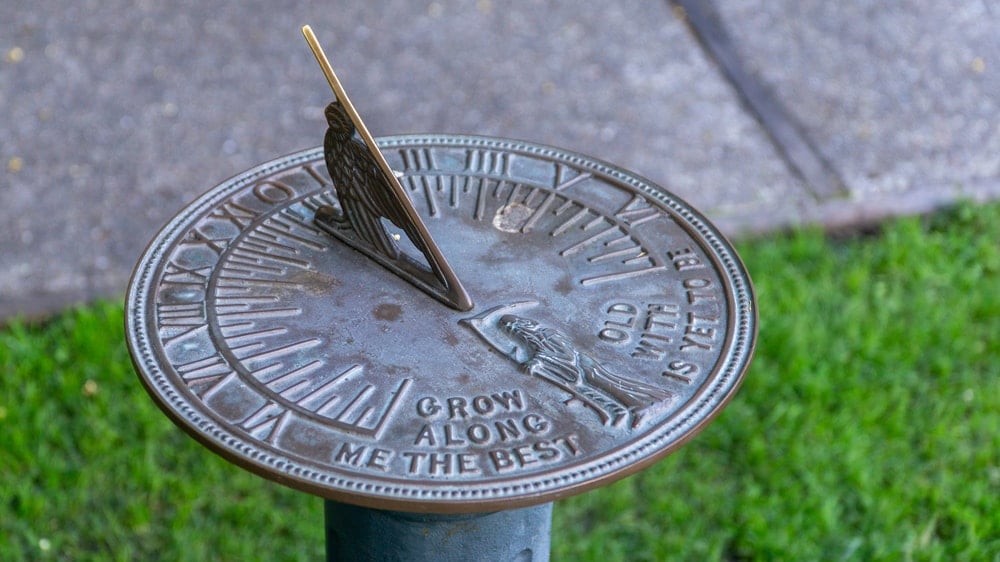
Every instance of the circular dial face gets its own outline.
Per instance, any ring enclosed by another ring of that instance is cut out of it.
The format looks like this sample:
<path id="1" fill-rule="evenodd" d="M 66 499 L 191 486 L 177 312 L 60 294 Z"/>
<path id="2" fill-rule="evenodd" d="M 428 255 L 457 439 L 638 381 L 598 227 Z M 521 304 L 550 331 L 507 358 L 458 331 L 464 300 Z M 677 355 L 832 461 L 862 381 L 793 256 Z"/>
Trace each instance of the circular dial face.
<path id="1" fill-rule="evenodd" d="M 400 136 L 379 139 L 379 145 L 475 305 L 464 312 L 450 308 L 315 226 L 313 216 L 321 206 L 340 207 L 318 148 L 258 166 L 210 190 L 170 221 L 153 241 L 135 270 L 127 298 L 127 338 L 139 375 L 155 400 L 178 424 L 219 454 L 267 478 L 335 500 L 387 509 L 433 512 L 486 511 L 542 503 L 604 484 L 645 467 L 682 444 L 704 426 L 732 396 L 748 366 L 757 330 L 751 285 L 737 255 L 714 227 L 685 203 L 640 177 L 593 159 L 547 147 L 509 140 L 462 136 Z M 385 224 L 406 252 L 407 238 Z"/>

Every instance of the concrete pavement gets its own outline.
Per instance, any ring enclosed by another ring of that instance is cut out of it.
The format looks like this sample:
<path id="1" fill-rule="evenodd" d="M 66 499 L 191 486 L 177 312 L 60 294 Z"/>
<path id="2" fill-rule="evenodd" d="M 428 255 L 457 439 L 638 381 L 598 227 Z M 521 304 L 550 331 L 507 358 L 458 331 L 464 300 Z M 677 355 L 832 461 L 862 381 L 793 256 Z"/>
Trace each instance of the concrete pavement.
<path id="1" fill-rule="evenodd" d="M 923 212 L 964 197 L 983 201 L 1000 195 L 1000 8 L 986 1 L 877 3 L 857 2 L 714 0 L 702 11 L 689 2 L 560 3 L 535 1 L 413 2 L 394 0 L 332 4 L 328 2 L 165 2 L 117 0 L 74 2 L 11 0 L 0 5 L 0 258 L 0 317 L 42 314 L 97 297 L 119 297 L 143 247 L 165 220 L 201 192 L 254 164 L 322 143 L 322 108 L 331 94 L 298 29 L 306 22 L 313 27 L 374 135 L 437 132 L 495 135 L 549 144 L 602 158 L 646 176 L 691 202 L 733 236 L 807 223 L 847 228 L 897 214 Z"/>

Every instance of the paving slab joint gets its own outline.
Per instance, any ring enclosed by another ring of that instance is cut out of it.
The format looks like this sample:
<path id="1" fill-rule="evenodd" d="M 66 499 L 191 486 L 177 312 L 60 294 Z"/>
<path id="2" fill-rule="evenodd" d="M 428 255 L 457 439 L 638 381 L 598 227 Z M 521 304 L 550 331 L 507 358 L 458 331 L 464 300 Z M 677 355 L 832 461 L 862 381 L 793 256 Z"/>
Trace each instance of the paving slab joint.
<path id="1" fill-rule="evenodd" d="M 733 86 L 741 100 L 764 129 L 789 167 L 808 187 L 812 195 L 820 202 L 848 197 L 850 193 L 838 173 L 804 133 L 801 126 L 774 95 L 762 80 L 748 70 L 712 2 L 708 0 L 672 0 L 690 29 L 709 56 L 719 67 L 725 77 Z"/>

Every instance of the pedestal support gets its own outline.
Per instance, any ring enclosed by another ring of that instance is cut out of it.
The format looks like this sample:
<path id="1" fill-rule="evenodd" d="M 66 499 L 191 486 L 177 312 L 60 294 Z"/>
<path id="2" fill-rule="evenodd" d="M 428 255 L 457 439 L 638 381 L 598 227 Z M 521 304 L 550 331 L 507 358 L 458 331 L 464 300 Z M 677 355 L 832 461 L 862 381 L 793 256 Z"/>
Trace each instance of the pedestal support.
<path id="1" fill-rule="evenodd" d="M 327 562 L 366 561 L 432 561 L 441 562 L 479 560 L 521 562 L 545 562 L 549 560 L 551 529 L 552 503 L 525 508 L 488 513 L 460 514 L 423 514 L 388 511 L 359 507 L 327 500 L 325 506 Z"/>

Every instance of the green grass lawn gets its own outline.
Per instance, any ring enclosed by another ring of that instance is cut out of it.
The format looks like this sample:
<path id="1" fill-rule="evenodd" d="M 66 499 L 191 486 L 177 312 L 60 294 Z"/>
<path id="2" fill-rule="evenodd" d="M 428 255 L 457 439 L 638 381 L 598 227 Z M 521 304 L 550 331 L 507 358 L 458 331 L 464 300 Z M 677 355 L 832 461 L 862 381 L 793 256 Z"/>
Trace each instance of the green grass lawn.
<path id="1" fill-rule="evenodd" d="M 689 445 L 644 473 L 556 504 L 553 555 L 558 560 L 1000 560 L 1000 209 L 965 206 L 930 218 L 898 220 L 873 236 L 832 239 L 811 231 L 739 244 L 757 288 L 761 325 L 757 357 L 742 389 L 718 419 Z M 224 462 L 176 429 L 149 399 L 133 373 L 123 340 L 121 305 L 103 304 L 66 313 L 40 326 L 12 324 L 0 334 L 0 560 L 260 560 L 323 559 L 322 501 L 262 480 Z"/>

